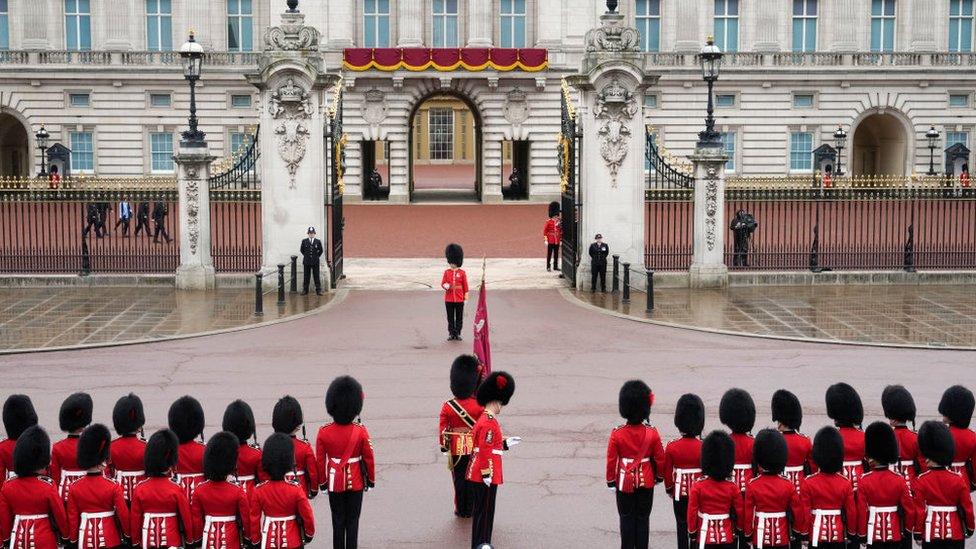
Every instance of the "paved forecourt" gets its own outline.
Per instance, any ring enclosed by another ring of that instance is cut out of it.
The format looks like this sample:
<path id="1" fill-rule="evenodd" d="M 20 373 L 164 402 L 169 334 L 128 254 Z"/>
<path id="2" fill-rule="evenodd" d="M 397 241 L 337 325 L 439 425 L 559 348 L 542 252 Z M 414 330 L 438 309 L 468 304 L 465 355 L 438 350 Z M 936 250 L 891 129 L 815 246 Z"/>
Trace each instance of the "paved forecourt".
<path id="1" fill-rule="evenodd" d="M 775 389 L 786 386 L 798 394 L 807 410 L 803 431 L 811 435 L 825 423 L 823 392 L 830 383 L 845 379 L 862 392 L 868 422 L 881 417 L 880 392 L 887 383 L 904 383 L 916 396 L 921 420 L 933 418 L 942 390 L 953 383 L 972 383 L 971 370 L 976 354 L 960 351 L 887 349 L 778 341 L 700 333 L 644 324 L 585 309 L 568 302 L 556 290 L 496 291 L 488 295 L 495 366 L 515 374 L 516 396 L 500 417 L 505 434 L 524 436 L 524 443 L 505 456 L 505 485 L 500 489 L 494 539 L 497 547 L 612 547 L 618 543 L 614 500 L 604 485 L 605 449 L 608 432 L 621 421 L 617 414 L 617 391 L 624 380 L 641 376 L 658 395 L 651 419 L 667 440 L 677 435 L 671 421 L 675 402 L 682 393 L 693 391 L 703 396 L 708 412 L 707 429 L 718 428 L 717 404 L 724 390 L 735 384 L 751 391 L 759 407 L 757 428 L 769 424 L 769 398 Z M 207 415 L 207 437 L 216 431 L 226 403 L 240 396 L 255 407 L 261 440 L 270 434 L 270 413 L 275 400 L 287 392 L 299 398 L 305 409 L 309 438 L 326 419 L 322 395 L 334 376 L 350 372 L 363 382 L 366 394 L 363 420 L 371 432 L 378 459 L 378 489 L 366 495 L 361 530 L 361 547 L 465 547 L 471 523 L 453 517 L 448 473 L 436 443 L 437 412 L 448 396 L 448 366 L 456 354 L 470 350 L 470 336 L 462 343 L 446 343 L 441 295 L 427 291 L 376 292 L 355 291 L 329 310 L 290 322 L 231 334 L 135 346 L 0 357 L 0 393 L 25 392 L 33 396 L 44 426 L 56 431 L 58 406 L 74 390 L 90 390 L 96 402 L 96 420 L 108 422 L 115 399 L 131 390 L 141 395 L 147 407 L 148 429 L 159 428 L 173 399 L 187 393 L 200 397 Z M 659 488 L 652 516 L 652 547 L 671 545 L 674 526 L 670 502 Z M 314 501 L 319 534 L 311 547 L 328 547 L 331 533 L 327 500 L 321 496 Z M 470 310 L 464 334 L 470 334 Z"/>

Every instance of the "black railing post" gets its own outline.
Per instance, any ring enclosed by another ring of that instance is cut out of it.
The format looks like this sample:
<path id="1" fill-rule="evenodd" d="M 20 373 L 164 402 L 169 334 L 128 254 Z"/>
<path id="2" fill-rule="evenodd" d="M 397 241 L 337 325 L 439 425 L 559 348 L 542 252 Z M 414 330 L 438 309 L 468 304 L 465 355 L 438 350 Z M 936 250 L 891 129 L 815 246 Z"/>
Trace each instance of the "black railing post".
<path id="1" fill-rule="evenodd" d="M 622 303 L 630 303 L 630 263 L 626 262 L 622 262 L 623 270 L 623 290 Z"/>
<path id="2" fill-rule="evenodd" d="M 259 272 L 255 274 L 255 316 L 263 316 L 263 274 Z"/>
<path id="3" fill-rule="evenodd" d="M 290 293 L 297 293 L 297 256 L 293 255 L 291 257 L 291 264 L 290 272 L 291 278 L 289 288 Z"/>
<path id="4" fill-rule="evenodd" d="M 612 272 L 612 293 L 617 293 L 619 290 L 619 254 L 613 254 L 612 257 L 613 261 Z"/>
<path id="5" fill-rule="evenodd" d="M 285 264 L 277 264 L 278 272 L 278 305 L 285 305 L 285 287 L 284 274 Z"/>
<path id="6" fill-rule="evenodd" d="M 645 272 L 646 276 L 646 311 L 651 313 L 654 309 L 654 272 L 647 268 Z"/>

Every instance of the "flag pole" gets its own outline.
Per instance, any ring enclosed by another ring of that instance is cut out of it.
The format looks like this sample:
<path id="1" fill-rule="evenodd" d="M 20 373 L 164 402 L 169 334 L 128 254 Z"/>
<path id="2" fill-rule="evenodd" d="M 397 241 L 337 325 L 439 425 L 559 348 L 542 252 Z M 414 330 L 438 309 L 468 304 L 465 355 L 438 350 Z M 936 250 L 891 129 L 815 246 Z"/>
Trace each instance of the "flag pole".
<path id="1" fill-rule="evenodd" d="M 485 282 L 486 272 L 486 255 L 484 255 L 483 258 L 482 274 L 480 287 L 479 288 L 479 293 L 483 287 Z"/>

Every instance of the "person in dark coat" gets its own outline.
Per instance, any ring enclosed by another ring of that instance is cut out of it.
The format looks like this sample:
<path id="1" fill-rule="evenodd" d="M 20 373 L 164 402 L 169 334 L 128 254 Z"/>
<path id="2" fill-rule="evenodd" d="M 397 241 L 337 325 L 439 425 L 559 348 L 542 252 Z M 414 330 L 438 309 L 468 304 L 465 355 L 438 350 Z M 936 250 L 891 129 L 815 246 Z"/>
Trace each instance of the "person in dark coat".
<path id="1" fill-rule="evenodd" d="M 144 231 L 146 236 L 150 237 L 150 228 L 148 222 L 150 211 L 150 207 L 149 202 L 140 202 L 138 205 L 136 217 L 137 223 L 134 233 L 137 237 L 141 231 Z"/>
<path id="2" fill-rule="evenodd" d="M 603 238 L 602 234 L 596 234 L 595 241 L 589 246 L 589 255 L 591 259 L 591 292 L 595 292 L 598 278 L 599 279 L 602 293 L 606 293 L 606 280 L 607 260 L 609 253 L 609 246 L 603 242 Z"/>
<path id="3" fill-rule="evenodd" d="M 317 295 L 322 295 L 322 290 L 320 274 L 320 259 L 324 252 L 323 246 L 320 240 L 316 238 L 316 232 L 314 227 L 309 227 L 307 231 L 307 238 L 302 240 L 300 247 L 300 252 L 302 256 L 303 268 L 304 273 L 303 278 L 303 286 L 302 295 L 307 295 L 309 290 L 310 277 L 314 277 L 314 282 Z"/>
<path id="4" fill-rule="evenodd" d="M 111 207 L 108 202 L 100 202 L 97 204 L 98 208 L 98 228 L 101 236 L 105 236 L 109 234 L 107 227 L 107 223 L 108 213 Z"/>
<path id="5" fill-rule="evenodd" d="M 171 243 L 173 239 L 169 235 L 165 225 L 168 212 L 168 207 L 166 203 L 158 200 L 154 205 L 152 216 L 155 227 L 153 236 L 154 240 L 154 243 L 159 243 L 159 235 L 162 234 L 166 241 Z"/>
<path id="6" fill-rule="evenodd" d="M 99 206 L 95 203 L 90 203 L 86 205 L 86 224 L 81 235 L 86 238 L 91 231 L 93 228 L 97 238 L 102 238 L 103 236 L 99 222 Z"/>
<path id="7" fill-rule="evenodd" d="M 733 233 L 734 237 L 734 247 L 733 266 L 748 267 L 748 255 L 749 239 L 759 224 L 751 214 L 741 209 L 736 214 L 730 223 L 730 229 Z"/>

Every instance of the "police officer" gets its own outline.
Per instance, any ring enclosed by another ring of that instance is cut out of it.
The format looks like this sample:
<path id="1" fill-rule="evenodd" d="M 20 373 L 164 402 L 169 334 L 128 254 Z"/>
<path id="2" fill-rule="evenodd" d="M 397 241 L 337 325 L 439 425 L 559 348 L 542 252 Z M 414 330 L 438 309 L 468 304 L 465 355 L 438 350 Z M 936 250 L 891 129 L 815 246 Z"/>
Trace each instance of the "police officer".
<path id="1" fill-rule="evenodd" d="M 300 251 L 303 258 L 303 264 L 304 274 L 302 295 L 307 295 L 309 290 L 310 276 L 314 276 L 314 282 L 317 295 L 322 295 L 321 281 L 320 276 L 320 259 L 324 252 L 322 244 L 320 240 L 316 238 L 316 232 L 314 227 L 309 227 L 307 231 L 307 238 L 303 240 L 300 247 Z"/>
<path id="2" fill-rule="evenodd" d="M 595 241 L 589 246 L 589 255 L 591 259 L 591 292 L 595 292 L 598 277 L 600 279 L 601 291 L 606 293 L 606 281 L 607 259 L 609 252 L 609 246 L 603 242 L 602 234 L 596 234 Z"/>

